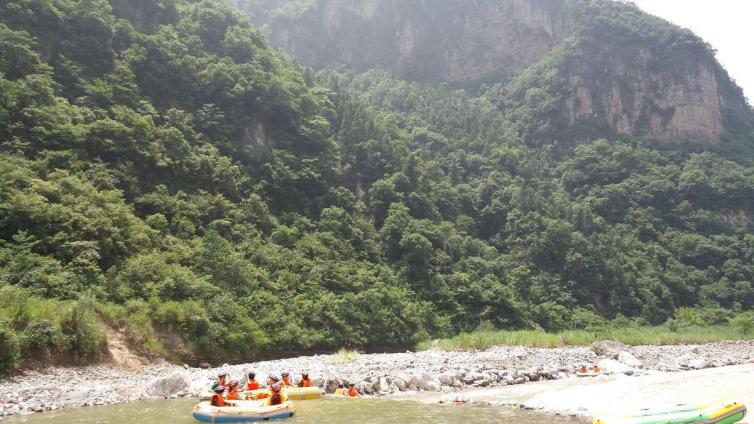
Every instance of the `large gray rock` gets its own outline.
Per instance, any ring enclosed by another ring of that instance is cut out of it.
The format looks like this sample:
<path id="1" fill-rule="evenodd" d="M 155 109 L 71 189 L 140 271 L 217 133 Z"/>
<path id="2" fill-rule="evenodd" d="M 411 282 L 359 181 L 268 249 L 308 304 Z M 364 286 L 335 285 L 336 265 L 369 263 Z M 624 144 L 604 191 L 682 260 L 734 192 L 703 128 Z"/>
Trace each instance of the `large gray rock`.
<path id="1" fill-rule="evenodd" d="M 381 377 L 379 380 L 379 393 L 382 395 L 386 395 L 390 394 L 390 385 L 388 382 L 386 377 Z"/>
<path id="2" fill-rule="evenodd" d="M 623 363 L 613 359 L 606 358 L 599 361 L 598 365 L 601 369 L 603 373 L 610 374 L 621 374 L 632 375 L 634 372 L 634 368 L 627 365 Z"/>
<path id="3" fill-rule="evenodd" d="M 690 369 L 700 369 L 709 368 L 710 364 L 704 359 L 698 358 L 700 359 L 693 359 L 688 362 L 688 366 L 686 366 Z"/>
<path id="4" fill-rule="evenodd" d="M 426 380 L 424 385 L 422 388 L 423 390 L 433 392 L 440 392 L 442 388 L 440 381 L 437 377 L 433 377 Z"/>
<path id="5" fill-rule="evenodd" d="M 616 341 L 606 340 L 604 341 L 598 341 L 593 343 L 591 347 L 593 352 L 598 356 L 607 358 L 616 359 L 619 353 L 627 350 L 627 346 L 622 343 Z"/>
<path id="6" fill-rule="evenodd" d="M 439 376 L 439 379 L 442 385 L 447 386 L 451 386 L 453 382 L 454 378 L 454 375 L 446 373 L 444 373 Z"/>
<path id="7" fill-rule="evenodd" d="M 617 360 L 630 367 L 635 368 L 641 368 L 644 364 L 632 354 L 626 351 L 621 351 L 618 355 Z"/>
<path id="8" fill-rule="evenodd" d="M 185 392 L 189 390 L 190 383 L 180 374 L 173 374 L 172 376 L 156 379 L 150 385 L 147 390 L 148 395 L 156 397 L 168 397 L 176 395 L 180 392 Z"/>

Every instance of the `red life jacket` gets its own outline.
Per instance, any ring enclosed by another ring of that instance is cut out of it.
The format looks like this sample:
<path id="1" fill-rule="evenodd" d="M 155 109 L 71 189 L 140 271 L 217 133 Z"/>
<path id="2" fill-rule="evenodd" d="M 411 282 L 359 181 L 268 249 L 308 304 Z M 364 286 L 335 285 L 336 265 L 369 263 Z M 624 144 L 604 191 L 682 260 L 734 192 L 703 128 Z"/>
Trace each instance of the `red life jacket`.
<path id="1" fill-rule="evenodd" d="M 247 384 L 247 390 L 257 390 L 260 388 L 259 383 L 255 380 L 250 380 Z"/>
<path id="2" fill-rule="evenodd" d="M 238 400 L 238 392 L 237 388 L 234 387 L 228 391 L 227 398 L 229 400 Z"/>
<path id="3" fill-rule="evenodd" d="M 353 397 L 358 397 L 359 395 L 355 388 L 350 388 L 348 391 L 348 396 Z"/>
<path id="4" fill-rule="evenodd" d="M 213 406 L 218 407 L 223 407 L 225 406 L 225 402 L 221 394 L 213 394 L 210 400 L 210 404 Z"/>
<path id="5" fill-rule="evenodd" d="M 312 387 L 312 381 L 309 379 L 302 379 L 300 383 L 299 382 L 299 387 Z"/>

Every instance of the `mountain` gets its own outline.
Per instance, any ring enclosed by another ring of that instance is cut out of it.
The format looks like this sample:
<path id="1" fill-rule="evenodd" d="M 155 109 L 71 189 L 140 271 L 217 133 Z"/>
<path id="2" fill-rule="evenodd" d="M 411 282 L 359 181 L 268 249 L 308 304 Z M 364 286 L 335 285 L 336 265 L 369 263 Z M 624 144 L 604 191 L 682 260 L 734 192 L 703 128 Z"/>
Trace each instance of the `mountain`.
<path id="1" fill-rule="evenodd" d="M 740 89 L 717 62 L 710 47 L 695 35 L 642 12 L 634 4 L 602 0 L 450 0 L 430 1 L 370 0 L 267 1 L 237 0 L 229 2 L 248 11 L 255 23 L 264 26 L 272 43 L 288 52 L 300 62 L 318 69 L 341 66 L 357 72 L 378 68 L 390 71 L 399 79 L 471 85 L 483 82 L 508 84 L 500 95 L 505 110 L 525 108 L 538 110 L 547 119 L 562 122 L 569 132 L 557 134 L 565 141 L 582 141 L 602 135 L 623 133 L 670 142 L 686 141 L 704 145 L 715 145 L 728 134 L 751 122 L 752 114 Z M 548 89 L 535 97 L 526 93 L 533 86 Z M 552 138 L 554 134 L 529 134 L 541 138 Z"/>
<path id="2" fill-rule="evenodd" d="M 27 0 L 0 3 L 0 298 L 0 371 L 46 363 L 78 363 L 102 359 L 109 339 L 126 340 L 141 353 L 185 361 L 229 361 L 351 348 L 378 350 L 414 348 L 421 341 L 482 328 L 562 330 L 607 328 L 611 325 L 722 325 L 754 309 L 754 138 L 750 107 L 699 38 L 624 4 L 601 1 L 304 1 L 284 3 L 268 0 L 238 3 L 252 18 L 216 0 Z M 289 50 L 296 59 L 272 47 L 264 32 Z"/>

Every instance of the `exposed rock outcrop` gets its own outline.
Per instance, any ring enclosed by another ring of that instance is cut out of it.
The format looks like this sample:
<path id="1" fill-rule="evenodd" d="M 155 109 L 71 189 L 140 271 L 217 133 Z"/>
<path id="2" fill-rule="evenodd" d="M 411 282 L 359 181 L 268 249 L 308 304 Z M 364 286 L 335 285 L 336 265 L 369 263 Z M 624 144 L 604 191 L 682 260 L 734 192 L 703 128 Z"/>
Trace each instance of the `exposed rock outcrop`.
<path id="1" fill-rule="evenodd" d="M 536 132 L 522 124 L 524 135 L 533 143 L 557 140 L 571 143 L 624 133 L 669 142 L 714 145 L 729 131 L 742 122 L 750 125 L 754 117 L 742 93 L 714 58 L 714 52 L 694 34 L 644 13 L 631 4 L 606 0 L 313 0 L 260 0 L 252 4 L 243 0 L 225 0 L 248 11 L 254 23 L 264 27 L 272 44 L 284 49 L 302 63 L 317 68 L 344 66 L 352 71 L 385 68 L 401 79 L 471 85 L 484 82 L 515 85 L 501 91 L 499 101 L 513 121 L 517 120 L 516 108 L 525 116 L 536 115 L 551 125 L 535 125 Z M 529 77 L 544 67 L 547 81 Z M 528 92 L 533 88 L 543 92 Z"/>

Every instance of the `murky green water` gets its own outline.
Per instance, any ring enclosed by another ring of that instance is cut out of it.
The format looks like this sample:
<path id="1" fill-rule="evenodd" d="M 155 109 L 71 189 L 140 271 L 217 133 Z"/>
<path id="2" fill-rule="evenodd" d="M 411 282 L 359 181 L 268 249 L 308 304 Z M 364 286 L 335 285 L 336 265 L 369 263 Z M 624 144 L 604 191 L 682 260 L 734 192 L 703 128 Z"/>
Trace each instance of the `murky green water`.
<path id="1" fill-rule="evenodd" d="M 571 424 L 580 422 L 566 418 L 552 417 L 529 412 L 492 407 L 473 406 L 429 405 L 411 401 L 329 399 L 325 399 L 295 402 L 297 413 L 292 419 L 276 422 L 295 424 L 349 424 L 358 423 L 381 424 L 446 423 L 480 424 L 485 423 L 524 423 Z M 191 417 L 191 410 L 196 401 L 179 400 L 175 401 L 140 402 L 121 405 L 90 408 L 80 408 L 13 418 L 3 421 L 8 424 L 32 423 L 37 424 L 129 424 L 133 423 L 188 424 L 199 423 Z"/>

